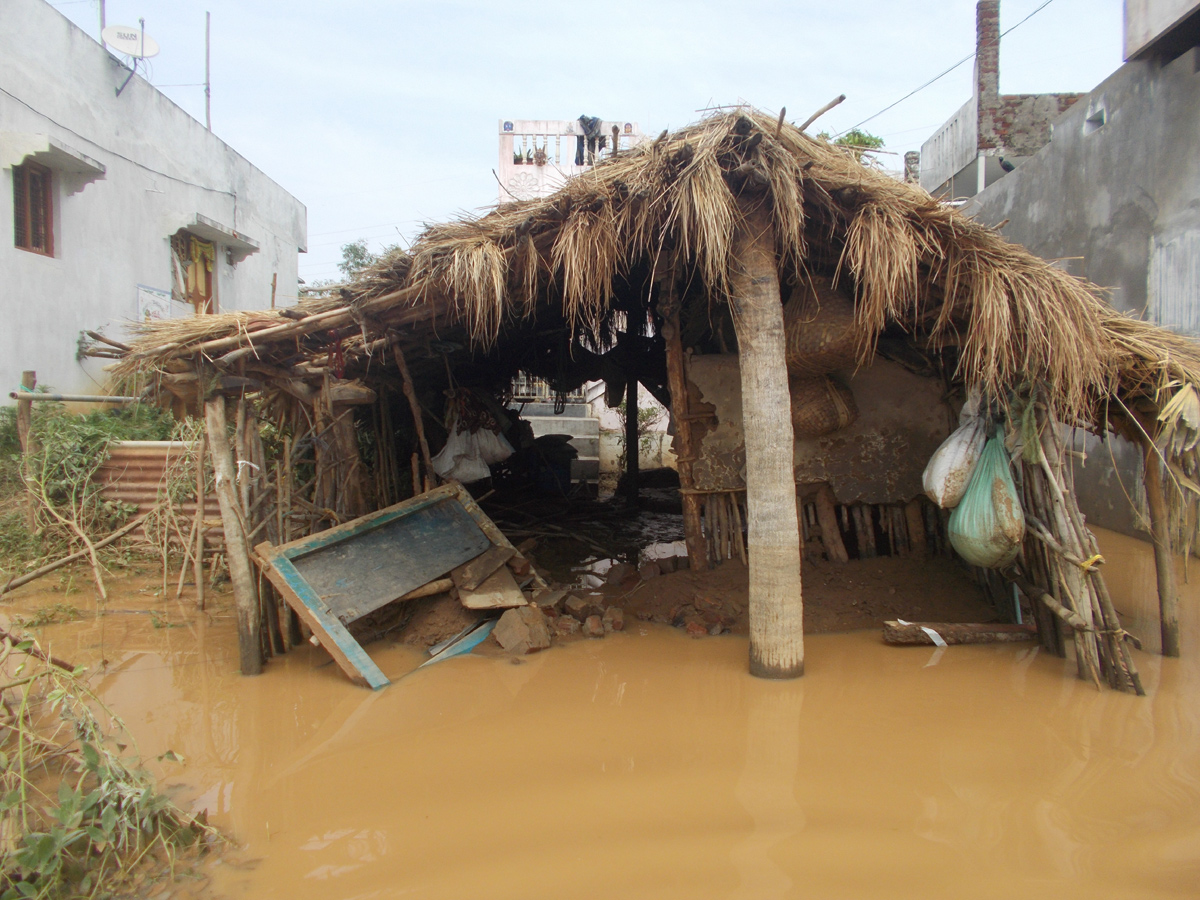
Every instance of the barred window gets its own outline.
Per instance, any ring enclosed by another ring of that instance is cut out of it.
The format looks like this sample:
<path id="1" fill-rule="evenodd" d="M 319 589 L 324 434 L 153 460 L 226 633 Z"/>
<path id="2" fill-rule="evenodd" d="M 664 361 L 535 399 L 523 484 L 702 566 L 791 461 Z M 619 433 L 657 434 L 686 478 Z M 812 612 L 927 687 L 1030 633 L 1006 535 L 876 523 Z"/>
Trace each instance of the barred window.
<path id="1" fill-rule="evenodd" d="M 52 233 L 52 199 L 50 170 L 31 162 L 12 167 L 14 204 L 14 240 L 17 247 L 49 256 L 53 256 Z"/>

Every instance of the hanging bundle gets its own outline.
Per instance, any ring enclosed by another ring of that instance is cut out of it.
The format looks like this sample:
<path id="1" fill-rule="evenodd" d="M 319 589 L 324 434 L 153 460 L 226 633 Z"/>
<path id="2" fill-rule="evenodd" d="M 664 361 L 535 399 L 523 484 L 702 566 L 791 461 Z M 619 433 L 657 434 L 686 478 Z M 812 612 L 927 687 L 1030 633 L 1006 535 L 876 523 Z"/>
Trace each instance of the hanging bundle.
<path id="1" fill-rule="evenodd" d="M 960 426 L 942 444 L 930 459 L 923 473 L 923 486 L 925 494 L 942 509 L 952 509 L 958 505 L 970 481 L 987 439 L 986 419 L 977 415 L 979 400 L 978 395 L 972 395 L 964 406 L 960 416 Z"/>
<path id="2" fill-rule="evenodd" d="M 1025 531 L 1025 521 L 1020 498 L 1010 472 L 1010 463 L 1002 435 L 998 430 L 996 436 L 987 441 L 962 498 L 951 514 L 948 527 L 950 543 L 968 563 L 985 568 L 1001 568 L 1012 562 L 1020 551 Z"/>

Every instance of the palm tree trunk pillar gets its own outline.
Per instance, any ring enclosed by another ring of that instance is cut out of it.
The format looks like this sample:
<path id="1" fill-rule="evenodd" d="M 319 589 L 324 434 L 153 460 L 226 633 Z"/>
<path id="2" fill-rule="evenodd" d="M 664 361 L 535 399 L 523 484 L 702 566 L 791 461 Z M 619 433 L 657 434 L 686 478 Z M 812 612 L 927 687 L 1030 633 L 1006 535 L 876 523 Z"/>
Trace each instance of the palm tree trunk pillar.
<path id="1" fill-rule="evenodd" d="M 746 459 L 749 560 L 750 673 L 759 677 L 788 678 L 801 676 L 804 669 L 800 545 L 793 463 L 793 442 L 782 311 L 773 228 L 766 200 L 759 196 L 739 200 L 741 219 L 735 230 L 731 271 L 731 303 L 738 344 Z"/>

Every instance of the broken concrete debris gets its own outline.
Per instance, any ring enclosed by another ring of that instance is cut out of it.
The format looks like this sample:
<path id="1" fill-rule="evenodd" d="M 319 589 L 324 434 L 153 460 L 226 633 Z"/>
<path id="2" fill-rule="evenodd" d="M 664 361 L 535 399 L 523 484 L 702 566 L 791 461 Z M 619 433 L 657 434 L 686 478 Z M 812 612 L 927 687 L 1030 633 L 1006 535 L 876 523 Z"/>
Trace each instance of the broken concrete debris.
<path id="1" fill-rule="evenodd" d="M 551 642 L 551 635 L 546 617 L 537 607 L 527 606 L 507 610 L 500 618 L 492 632 L 493 637 L 505 651 L 515 655 L 522 655 L 549 647 Z"/>
<path id="2" fill-rule="evenodd" d="M 602 622 L 605 634 L 624 630 L 624 610 L 618 607 L 610 607 L 604 611 L 602 618 Z"/>
<path id="3" fill-rule="evenodd" d="M 574 635 L 579 633 L 581 629 L 581 625 L 579 620 L 569 615 L 562 615 L 555 618 L 553 626 L 556 634 L 564 637 Z"/>
<path id="4" fill-rule="evenodd" d="M 583 632 L 585 636 L 595 638 L 602 637 L 606 634 L 601 615 L 588 615 L 583 624 Z"/>

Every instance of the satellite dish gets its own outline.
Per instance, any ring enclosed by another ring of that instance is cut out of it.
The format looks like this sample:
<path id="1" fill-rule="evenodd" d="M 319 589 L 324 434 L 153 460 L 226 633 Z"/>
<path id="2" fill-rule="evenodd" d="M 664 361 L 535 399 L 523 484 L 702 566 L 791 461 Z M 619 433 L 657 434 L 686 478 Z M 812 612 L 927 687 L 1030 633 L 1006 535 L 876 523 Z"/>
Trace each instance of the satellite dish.
<path id="1" fill-rule="evenodd" d="M 122 54 L 139 59 L 151 58 L 159 54 L 159 46 L 155 40 L 145 34 L 144 30 L 136 26 L 111 25 L 102 29 L 102 38 L 105 43 Z"/>

